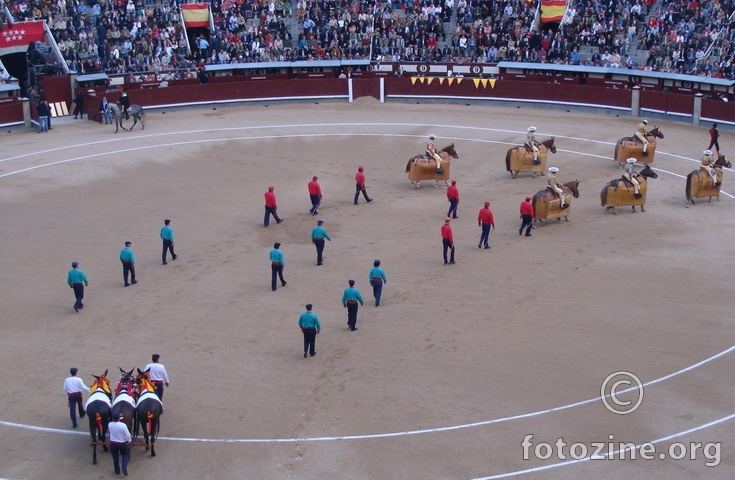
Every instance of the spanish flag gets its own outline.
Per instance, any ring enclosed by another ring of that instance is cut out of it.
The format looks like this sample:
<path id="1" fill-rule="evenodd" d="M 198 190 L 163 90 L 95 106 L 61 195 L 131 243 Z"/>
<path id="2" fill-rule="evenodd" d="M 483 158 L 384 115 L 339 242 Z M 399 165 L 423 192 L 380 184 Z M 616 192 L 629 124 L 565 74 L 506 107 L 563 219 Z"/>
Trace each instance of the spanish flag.
<path id="1" fill-rule="evenodd" d="M 201 27 L 209 27 L 209 9 L 208 4 L 183 4 L 182 7 L 184 22 L 186 28 Z"/>
<path id="2" fill-rule="evenodd" d="M 566 10 L 566 0 L 541 0 L 540 15 L 541 19 L 541 23 L 557 22 L 561 21 Z"/>

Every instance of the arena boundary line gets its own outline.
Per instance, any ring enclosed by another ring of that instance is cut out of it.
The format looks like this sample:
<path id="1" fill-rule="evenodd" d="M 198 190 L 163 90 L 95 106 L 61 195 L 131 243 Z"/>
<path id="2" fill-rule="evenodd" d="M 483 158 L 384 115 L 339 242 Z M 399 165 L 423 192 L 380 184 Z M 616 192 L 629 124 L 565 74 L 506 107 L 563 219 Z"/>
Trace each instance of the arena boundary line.
<path id="1" fill-rule="evenodd" d="M 592 398 L 543 410 L 482 421 L 449 426 L 415 430 L 372 434 L 331 436 L 315 437 L 269 438 L 214 439 L 187 437 L 157 437 L 164 440 L 184 442 L 215 443 L 256 443 L 260 444 L 281 443 L 318 442 L 347 440 L 358 440 L 409 436 L 459 430 L 503 423 L 515 420 L 535 417 L 566 410 L 600 401 L 602 396 Z M 691 371 L 735 351 L 735 344 L 728 348 L 687 367 L 642 384 L 643 387 L 648 387 Z M 59 433 L 70 435 L 89 435 L 84 432 L 63 430 L 17 423 L 0 420 L 0 425 L 36 431 Z M 615 392 L 621 394 L 636 390 L 637 386 L 626 389 Z M 705 428 L 710 424 L 693 428 Z M 725 418 L 729 419 L 735 416 L 733 414 Z"/>

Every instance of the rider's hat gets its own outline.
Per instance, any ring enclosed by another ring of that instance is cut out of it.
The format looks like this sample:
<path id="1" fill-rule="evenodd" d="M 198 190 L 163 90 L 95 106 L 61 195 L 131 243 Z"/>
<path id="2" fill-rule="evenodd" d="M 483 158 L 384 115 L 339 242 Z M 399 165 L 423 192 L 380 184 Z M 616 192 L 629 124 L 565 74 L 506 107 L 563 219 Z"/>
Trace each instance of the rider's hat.
<path id="1" fill-rule="evenodd" d="M 642 119 L 642 123 L 646 125 L 648 124 L 648 120 L 644 119 L 643 121 Z"/>
<path id="2" fill-rule="evenodd" d="M 554 173 L 556 173 L 560 170 L 556 167 L 553 166 L 548 168 L 549 172 Z"/>
<path id="3" fill-rule="evenodd" d="M 534 126 L 529 126 L 527 130 L 528 132 L 532 132 L 536 131 L 536 127 Z"/>
<path id="4" fill-rule="evenodd" d="M 636 162 L 637 161 L 636 159 L 631 157 L 632 158 L 628 158 L 626 161 L 628 164 L 632 164 Z"/>
<path id="5" fill-rule="evenodd" d="M 712 155 L 713 152 L 710 150 L 708 149 L 703 151 L 703 154 L 708 156 Z"/>
<path id="6" fill-rule="evenodd" d="M 433 134 L 429 134 L 429 139 L 434 139 L 437 137 Z"/>

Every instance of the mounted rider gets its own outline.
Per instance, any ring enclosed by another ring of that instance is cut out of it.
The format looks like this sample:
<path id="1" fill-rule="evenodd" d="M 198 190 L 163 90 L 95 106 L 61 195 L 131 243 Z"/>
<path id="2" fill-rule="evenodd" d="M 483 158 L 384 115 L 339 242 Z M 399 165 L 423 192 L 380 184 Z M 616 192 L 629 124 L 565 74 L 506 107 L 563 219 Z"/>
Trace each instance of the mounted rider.
<path id="1" fill-rule="evenodd" d="M 527 130 L 527 139 L 525 144 L 526 148 L 533 152 L 533 160 L 534 164 L 539 164 L 540 162 L 538 158 L 539 154 L 538 143 L 535 139 L 535 135 L 536 127 L 531 125 Z"/>
<path id="2" fill-rule="evenodd" d="M 636 132 L 634 134 L 635 137 L 643 143 L 643 148 L 642 153 L 643 157 L 648 155 L 647 149 L 650 142 L 645 138 L 645 135 L 650 133 L 653 130 L 647 130 L 648 121 L 644 119 L 638 124 Z"/>
<path id="3" fill-rule="evenodd" d="M 700 169 L 708 174 L 712 178 L 713 186 L 717 187 L 720 186 L 720 182 L 717 181 L 717 172 L 714 166 L 715 159 L 711 150 L 704 150 L 701 158 L 700 159 L 701 164 Z"/>
<path id="4" fill-rule="evenodd" d="M 129 98 L 127 94 L 127 90 L 123 88 L 122 94 L 119 100 L 118 101 L 119 106 L 123 109 L 123 113 L 125 117 L 126 120 L 129 120 L 129 114 L 130 102 Z"/>
<path id="5" fill-rule="evenodd" d="M 560 208 L 563 209 L 567 208 L 569 205 L 565 202 L 563 189 L 560 187 L 556 178 L 556 174 L 559 170 L 557 167 L 553 166 L 548 169 L 547 182 L 547 188 L 558 195 L 560 199 Z"/>
<path id="6" fill-rule="evenodd" d="M 633 185 L 634 189 L 634 194 L 635 198 L 641 198 L 640 189 L 640 184 L 636 178 L 636 173 L 634 168 L 637 160 L 631 157 L 626 160 L 626 164 L 624 165 L 623 170 L 622 179 L 629 181 Z"/>
<path id="7" fill-rule="evenodd" d="M 441 167 L 442 160 L 441 157 L 437 151 L 434 142 L 437 137 L 433 134 L 429 134 L 429 139 L 426 146 L 426 153 L 429 158 L 433 158 L 436 162 L 436 169 L 437 173 L 443 173 L 443 169 Z"/>

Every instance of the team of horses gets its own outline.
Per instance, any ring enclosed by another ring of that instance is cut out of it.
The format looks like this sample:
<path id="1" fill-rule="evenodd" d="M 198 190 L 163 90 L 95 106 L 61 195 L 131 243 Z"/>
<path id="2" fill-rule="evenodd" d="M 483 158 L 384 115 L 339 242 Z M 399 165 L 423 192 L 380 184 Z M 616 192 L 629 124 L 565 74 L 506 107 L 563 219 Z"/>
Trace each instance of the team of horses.
<path id="1" fill-rule="evenodd" d="M 600 193 L 601 205 L 607 210 L 617 214 L 616 207 L 631 206 L 634 213 L 638 205 L 644 213 L 647 194 L 648 180 L 658 178 L 657 173 L 648 165 L 654 161 L 656 146 L 656 139 L 664 139 L 664 134 L 657 126 L 643 135 L 649 143 L 644 156 L 642 143 L 636 136 L 624 137 L 615 142 L 613 159 L 619 167 L 629 159 L 633 158 L 644 164 L 644 168 L 634 176 L 639 185 L 639 195 L 635 195 L 635 187 L 631 181 L 622 176 L 612 180 L 605 185 Z M 427 155 L 418 155 L 410 158 L 406 166 L 406 172 L 413 188 L 419 189 L 421 180 L 435 180 L 434 188 L 438 188 L 438 180 L 444 180 L 447 186 L 450 176 L 451 158 L 460 158 L 453 143 L 440 151 L 442 160 L 440 169 L 436 160 Z M 557 153 L 554 136 L 536 145 L 540 153 L 534 161 L 532 148 L 525 144 L 511 148 L 507 151 L 505 159 L 506 170 L 511 173 L 511 178 L 516 178 L 519 172 L 530 172 L 535 177 L 545 172 L 548 152 Z M 536 222 L 555 218 L 560 222 L 562 216 L 568 221 L 571 198 L 579 196 L 579 179 L 559 186 L 564 192 L 564 202 L 562 202 L 558 194 L 550 188 L 538 191 L 532 198 Z M 731 168 L 731 164 L 724 155 L 720 155 L 713 164 L 716 174 L 715 179 L 706 171 L 700 168 L 689 173 L 686 178 L 686 191 L 687 207 L 695 202 L 694 198 L 719 198 L 724 168 Z M 561 208 L 565 203 L 567 208 Z"/>
<path id="2" fill-rule="evenodd" d="M 127 372 L 120 367 L 120 378 L 115 387 L 114 394 L 110 387 L 110 381 L 107 377 L 108 370 L 96 377 L 90 387 L 90 395 L 86 403 L 86 410 L 89 421 L 89 426 L 93 451 L 93 464 L 97 464 L 97 445 L 102 445 L 104 451 L 108 451 L 106 439 L 109 422 L 123 413 L 122 422 L 126 424 L 134 440 L 138 437 L 141 427 L 144 435 L 145 451 L 150 450 L 152 457 L 156 456 L 155 449 L 155 443 L 160 427 L 160 417 L 163 410 L 162 402 L 158 397 L 148 371 L 137 370 L 137 375 L 132 374 L 134 369 Z"/>

